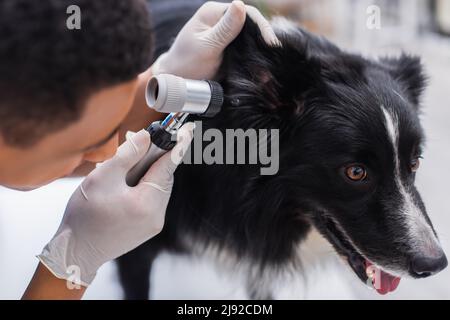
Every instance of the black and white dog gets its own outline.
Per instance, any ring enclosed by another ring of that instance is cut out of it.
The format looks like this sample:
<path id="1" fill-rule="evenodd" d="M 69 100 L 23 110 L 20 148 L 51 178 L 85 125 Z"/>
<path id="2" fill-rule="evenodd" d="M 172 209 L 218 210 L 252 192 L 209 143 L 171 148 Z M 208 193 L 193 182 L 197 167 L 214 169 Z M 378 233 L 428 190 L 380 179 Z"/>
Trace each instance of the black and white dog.
<path id="1" fill-rule="evenodd" d="M 279 173 L 273 176 L 261 176 L 258 166 L 232 165 L 181 165 L 176 173 L 174 190 L 168 207 L 165 228 L 159 236 L 119 259 L 120 277 L 128 299 L 148 298 L 151 263 L 161 251 L 183 252 L 214 251 L 218 259 L 225 254 L 229 263 L 240 266 L 246 275 L 249 298 L 274 298 L 270 275 L 291 272 L 302 273 L 300 245 L 312 228 L 317 229 L 346 261 L 363 282 L 372 282 L 380 294 L 395 290 L 402 276 L 421 278 L 435 274 L 447 266 L 447 261 L 421 198 L 414 185 L 416 172 L 419 168 L 424 138 L 418 115 L 421 95 L 426 83 L 419 58 L 403 55 L 398 58 L 386 58 L 376 61 L 343 51 L 326 40 L 284 23 L 283 27 L 274 26 L 281 42 L 282 47 L 269 47 L 263 40 L 256 25 L 248 19 L 242 33 L 227 50 L 219 79 L 226 96 L 224 109 L 215 119 L 203 120 L 203 128 L 280 129 L 280 154 Z"/>

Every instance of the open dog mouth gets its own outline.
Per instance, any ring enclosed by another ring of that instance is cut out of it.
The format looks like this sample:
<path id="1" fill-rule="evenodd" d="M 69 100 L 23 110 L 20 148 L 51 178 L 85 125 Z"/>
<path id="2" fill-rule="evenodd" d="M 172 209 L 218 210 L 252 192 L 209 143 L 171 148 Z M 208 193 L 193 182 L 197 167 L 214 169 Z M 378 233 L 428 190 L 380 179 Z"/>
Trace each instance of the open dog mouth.
<path id="1" fill-rule="evenodd" d="M 373 287 L 378 293 L 383 295 L 395 291 L 400 282 L 400 278 L 392 275 L 384 271 L 359 253 L 331 218 L 327 217 L 323 217 L 323 221 L 328 238 L 337 249 L 338 253 L 342 254 L 347 260 L 348 263 L 359 278 L 368 285 Z"/>

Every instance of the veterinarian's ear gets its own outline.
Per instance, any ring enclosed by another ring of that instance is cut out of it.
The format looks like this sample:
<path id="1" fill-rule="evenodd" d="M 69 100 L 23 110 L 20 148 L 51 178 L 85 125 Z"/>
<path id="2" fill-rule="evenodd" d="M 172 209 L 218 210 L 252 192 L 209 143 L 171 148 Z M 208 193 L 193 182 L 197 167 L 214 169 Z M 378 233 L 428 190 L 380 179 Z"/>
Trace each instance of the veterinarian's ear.
<path id="1" fill-rule="evenodd" d="M 419 57 L 403 54 L 401 57 L 384 59 L 383 61 L 388 67 L 393 78 L 401 83 L 404 87 L 404 93 L 409 101 L 417 108 L 419 107 L 421 97 L 426 85 L 427 79 L 424 73 L 421 61 Z"/>

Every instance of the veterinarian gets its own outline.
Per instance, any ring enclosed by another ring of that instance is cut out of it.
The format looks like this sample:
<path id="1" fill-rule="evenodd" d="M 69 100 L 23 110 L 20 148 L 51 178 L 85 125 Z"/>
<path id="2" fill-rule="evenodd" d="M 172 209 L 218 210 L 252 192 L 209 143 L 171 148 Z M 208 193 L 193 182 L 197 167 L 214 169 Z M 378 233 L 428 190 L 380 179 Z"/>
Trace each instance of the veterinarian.
<path id="1" fill-rule="evenodd" d="M 159 233 L 163 226 L 165 213 L 172 187 L 174 171 L 192 138 L 193 125 L 186 125 L 181 132 L 182 139 L 171 153 L 164 156 L 152 166 L 137 187 L 131 188 L 125 184 L 125 175 L 142 157 L 151 143 L 148 133 L 144 131 L 127 135 L 127 140 L 117 149 L 120 140 L 128 130 L 136 131 L 158 118 L 145 106 L 144 91 L 148 79 L 154 74 L 169 73 L 192 79 L 206 79 L 214 77 L 221 62 L 224 49 L 241 31 L 247 14 L 259 25 L 267 43 L 275 43 L 277 39 L 268 23 L 257 10 L 238 1 L 228 4 L 211 2 L 204 5 L 185 26 L 176 39 L 171 49 L 150 68 L 151 38 L 150 22 L 145 2 L 141 0 L 118 1 L 64 0 L 55 1 L 1 0 L 0 8 L 0 185 L 21 190 L 31 190 L 68 175 L 85 162 L 104 163 L 91 172 L 71 197 L 59 229 L 38 257 L 40 262 L 23 298 L 28 299 L 80 299 L 88 285 L 93 281 L 100 266 L 128 252 Z M 70 29 L 67 22 L 69 5 L 77 5 L 81 12 L 80 28 Z"/>

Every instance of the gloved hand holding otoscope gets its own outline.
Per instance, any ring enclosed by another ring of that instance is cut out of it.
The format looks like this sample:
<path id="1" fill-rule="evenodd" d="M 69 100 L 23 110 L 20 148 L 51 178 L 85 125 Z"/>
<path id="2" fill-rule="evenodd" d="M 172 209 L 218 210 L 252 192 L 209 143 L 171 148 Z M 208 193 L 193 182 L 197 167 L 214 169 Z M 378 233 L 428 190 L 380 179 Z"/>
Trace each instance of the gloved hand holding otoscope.
<path id="1" fill-rule="evenodd" d="M 172 75 L 166 74 L 162 74 L 152 78 L 149 82 L 146 89 L 146 101 L 149 107 L 161 113 L 171 113 L 162 121 L 158 121 L 151 124 L 147 129 L 151 137 L 151 146 L 141 161 L 128 172 L 126 181 L 129 186 L 136 186 L 152 164 L 164 154 L 172 149 L 176 143 L 176 136 L 177 132 L 185 122 L 190 114 L 194 114 L 206 117 L 213 117 L 220 112 L 224 101 L 223 89 L 217 82 L 209 81 L 188 80 Z"/>

